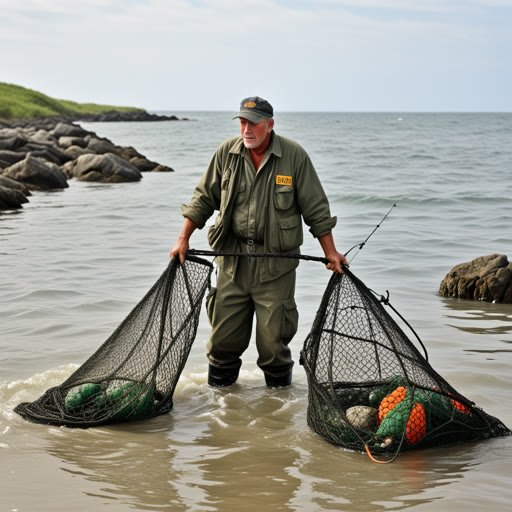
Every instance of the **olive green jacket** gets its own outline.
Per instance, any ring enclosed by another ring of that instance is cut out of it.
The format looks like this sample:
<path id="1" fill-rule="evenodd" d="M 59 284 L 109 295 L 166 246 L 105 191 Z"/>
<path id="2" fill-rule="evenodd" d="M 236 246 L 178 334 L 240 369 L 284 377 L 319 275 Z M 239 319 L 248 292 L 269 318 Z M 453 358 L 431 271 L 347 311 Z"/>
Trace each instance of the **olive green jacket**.
<path id="1" fill-rule="evenodd" d="M 331 217 L 328 201 L 316 172 L 309 157 L 302 147 L 290 139 L 272 133 L 271 143 L 257 174 L 257 179 L 264 180 L 264 194 L 262 211 L 258 212 L 264 225 L 263 248 L 265 253 L 283 253 L 298 254 L 303 241 L 302 218 L 315 238 L 329 234 L 336 224 L 336 217 Z M 251 160 L 240 136 L 226 141 L 219 146 L 195 190 L 189 205 L 182 205 L 182 214 L 192 220 L 200 230 L 216 209 L 220 211 L 214 225 L 210 228 L 208 238 L 212 250 L 226 252 L 242 252 L 242 243 L 231 230 L 231 214 L 234 202 L 239 191 L 241 168 Z M 299 260 L 284 258 L 266 258 L 260 268 L 260 282 L 272 280 L 298 267 Z M 231 279 L 235 278 L 239 257 L 227 256 L 216 259 L 219 265 Z"/>

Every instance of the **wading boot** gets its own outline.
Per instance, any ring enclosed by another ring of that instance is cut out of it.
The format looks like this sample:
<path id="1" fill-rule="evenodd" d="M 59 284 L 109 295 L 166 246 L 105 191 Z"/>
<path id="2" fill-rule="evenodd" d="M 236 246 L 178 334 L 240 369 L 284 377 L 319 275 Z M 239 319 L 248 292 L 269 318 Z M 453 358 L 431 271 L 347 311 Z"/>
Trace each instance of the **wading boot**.
<path id="1" fill-rule="evenodd" d="M 208 371 L 208 384 L 213 387 L 224 387 L 229 386 L 235 383 L 239 375 L 240 368 L 225 368 L 214 366 L 210 364 Z"/>
<path id="2" fill-rule="evenodd" d="M 277 388 L 290 386 L 292 382 L 292 372 L 290 371 L 289 373 L 276 377 L 265 373 L 265 377 L 266 385 L 271 388 Z"/>

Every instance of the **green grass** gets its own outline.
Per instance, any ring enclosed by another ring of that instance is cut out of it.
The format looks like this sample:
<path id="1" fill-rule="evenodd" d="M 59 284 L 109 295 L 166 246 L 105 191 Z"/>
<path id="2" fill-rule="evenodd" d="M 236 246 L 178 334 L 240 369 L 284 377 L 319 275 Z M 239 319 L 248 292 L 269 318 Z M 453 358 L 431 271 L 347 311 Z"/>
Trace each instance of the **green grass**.
<path id="1" fill-rule="evenodd" d="M 0 82 L 0 119 L 19 119 L 41 117 L 55 115 L 94 114 L 114 110 L 119 112 L 138 111 L 142 111 L 143 109 L 128 107 L 120 107 L 90 103 L 77 103 L 72 101 L 55 99 L 39 92 L 16 85 Z"/>

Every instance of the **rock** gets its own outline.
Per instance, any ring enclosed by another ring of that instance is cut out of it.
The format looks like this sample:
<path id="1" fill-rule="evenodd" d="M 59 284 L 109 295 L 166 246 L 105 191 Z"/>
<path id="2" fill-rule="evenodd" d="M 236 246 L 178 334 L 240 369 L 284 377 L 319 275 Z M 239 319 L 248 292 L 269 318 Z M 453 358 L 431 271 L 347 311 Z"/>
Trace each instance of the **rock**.
<path id="1" fill-rule="evenodd" d="M 22 193 L 26 197 L 31 196 L 30 190 L 26 186 L 19 182 L 7 177 L 0 174 L 0 186 L 6 188 L 10 188 L 17 191 Z M 28 200 L 27 201 L 23 201 L 25 204 Z"/>
<path id="2" fill-rule="evenodd" d="M 87 144 L 87 148 L 90 153 L 103 154 L 110 153 L 117 154 L 117 150 L 116 146 L 109 141 L 99 139 L 95 138 L 91 138 Z"/>
<path id="3" fill-rule="evenodd" d="M 26 155 L 25 154 L 7 150 L 0 150 L 0 168 L 6 168 L 24 159 Z"/>
<path id="4" fill-rule="evenodd" d="M 23 138 L 18 135 L 14 135 L 12 136 L 0 137 L 0 150 L 16 151 L 22 147 L 27 143 L 27 139 Z"/>
<path id="5" fill-rule="evenodd" d="M 147 158 L 139 156 L 137 156 L 132 158 L 128 161 L 131 163 L 136 167 L 142 172 L 149 172 L 153 170 L 154 168 L 158 166 L 158 164 L 147 159 Z"/>
<path id="6" fill-rule="evenodd" d="M 16 189 L 5 187 L 0 184 L 0 210 L 4 210 L 17 209 L 21 208 L 24 203 L 28 202 L 26 196 Z"/>
<path id="7" fill-rule="evenodd" d="M 84 148 L 87 146 L 87 142 L 84 138 L 78 137 L 73 137 L 63 136 L 58 139 L 58 142 L 59 146 L 66 148 L 66 149 L 72 146 L 78 146 Z"/>
<path id="8" fill-rule="evenodd" d="M 173 172 L 175 171 L 171 168 L 163 165 L 158 165 L 151 171 L 154 172 Z"/>
<path id="9" fill-rule="evenodd" d="M 62 173 L 63 172 L 68 180 L 73 178 L 73 173 L 74 167 L 76 163 L 75 161 L 71 161 L 61 166 Z"/>
<path id="10" fill-rule="evenodd" d="M 39 129 L 35 134 L 31 136 L 31 140 L 42 143 L 51 144 L 56 144 L 57 140 L 52 136 L 45 130 L 41 129 Z"/>
<path id="11" fill-rule="evenodd" d="M 102 155 L 97 155 L 91 154 L 83 155 L 74 161 L 73 167 L 69 169 L 70 174 L 75 178 L 81 181 L 95 181 L 109 183 L 113 183 L 138 181 L 142 178 L 142 174 L 135 166 L 114 154 L 109 153 Z"/>
<path id="12" fill-rule="evenodd" d="M 377 418 L 378 410 L 375 408 L 367 406 L 355 406 L 346 410 L 347 419 L 353 427 L 363 429 L 373 429 L 377 424 Z"/>
<path id="13" fill-rule="evenodd" d="M 129 161 L 133 158 L 140 157 L 144 157 L 132 147 L 130 146 L 126 146 L 128 147 L 117 147 L 116 150 L 115 154 L 128 161 Z"/>
<path id="14" fill-rule="evenodd" d="M 3 171 L 3 175 L 26 185 L 31 190 L 46 190 L 68 188 L 68 183 L 64 174 L 57 165 L 35 157 L 28 153 L 25 159 L 9 167 Z"/>
<path id="15" fill-rule="evenodd" d="M 70 156 L 73 160 L 85 154 L 90 154 L 90 150 L 89 152 L 88 149 L 75 145 L 72 145 L 65 150 L 66 154 Z"/>
<path id="16" fill-rule="evenodd" d="M 23 204 L 28 202 L 27 196 L 31 195 L 28 189 L 24 185 L 2 175 L 0 175 L 0 210 L 21 208 Z"/>
<path id="17" fill-rule="evenodd" d="M 439 292 L 442 296 L 468 299 L 483 300 L 491 302 L 495 302 L 512 303 L 512 263 L 509 263 L 505 255 L 494 254 L 487 256 L 480 257 L 469 262 L 456 265 L 445 277 L 441 283 Z"/>
<path id="18" fill-rule="evenodd" d="M 32 142 L 28 142 L 24 147 L 19 150 L 19 152 L 27 154 L 27 153 L 31 153 L 33 157 L 41 158 L 58 165 L 62 165 L 68 161 L 73 159 L 70 155 L 58 148 L 51 145 L 40 143 Z"/>
<path id="19" fill-rule="evenodd" d="M 83 137 L 89 133 L 80 126 L 71 123 L 59 122 L 54 129 L 50 131 L 50 134 L 57 139 L 64 136 L 73 137 Z"/>
<path id="20" fill-rule="evenodd" d="M 0 174 L 0 186 L 17 190 L 26 196 L 30 196 L 31 194 L 29 189 L 23 184 L 19 182 L 7 177 Z"/>

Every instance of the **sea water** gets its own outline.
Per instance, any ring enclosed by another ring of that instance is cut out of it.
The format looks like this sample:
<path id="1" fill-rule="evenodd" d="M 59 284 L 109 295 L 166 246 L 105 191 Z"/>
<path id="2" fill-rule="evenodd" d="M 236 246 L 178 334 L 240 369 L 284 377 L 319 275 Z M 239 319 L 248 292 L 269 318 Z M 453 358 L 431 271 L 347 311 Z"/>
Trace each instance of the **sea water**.
<path id="1" fill-rule="evenodd" d="M 0 212 L 0 468 L 0 511 L 128 510 L 168 511 L 281 510 L 285 511 L 476 510 L 509 510 L 512 505 L 512 437 L 404 453 L 391 465 L 376 465 L 366 456 L 329 445 L 306 425 L 307 383 L 303 369 L 297 364 L 291 389 L 268 390 L 256 363 L 255 343 L 247 350 L 239 382 L 229 389 L 208 388 L 205 348 L 209 327 L 203 310 L 197 337 L 174 397 L 174 409 L 168 414 L 148 421 L 84 430 L 30 424 L 11 411 L 19 402 L 37 399 L 47 388 L 60 384 L 103 343 L 162 273 L 182 223 L 180 205 L 189 201 L 194 187 L 220 141 L 237 134 L 237 124 L 227 112 L 184 112 L 176 114 L 187 121 L 142 123 L 83 123 L 84 127 L 121 145 L 131 145 L 149 158 L 174 169 L 173 173 L 147 173 L 139 183 L 105 184 L 70 181 L 68 190 L 34 193 L 21 211 Z M 390 209 L 391 213 L 359 252 L 357 247 L 348 254 L 352 271 L 379 294 L 386 295 L 424 341 L 432 366 L 465 396 L 512 427 L 512 306 L 443 298 L 438 295 L 439 283 L 454 265 L 488 254 L 512 254 L 512 114 L 316 113 L 283 113 L 276 116 L 275 132 L 298 141 L 310 154 L 338 219 L 333 238 L 342 253 L 364 241 Z M 296 297 L 300 314 L 299 330 L 291 346 L 296 361 L 331 273 L 318 262 L 302 262 L 298 270 Z M 322 256 L 321 248 L 305 229 L 304 254 Z M 207 250 L 205 230 L 194 233 L 190 246 Z"/>

